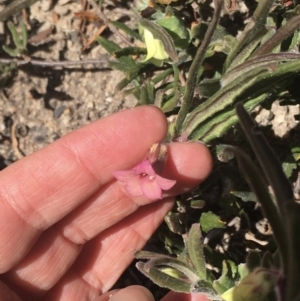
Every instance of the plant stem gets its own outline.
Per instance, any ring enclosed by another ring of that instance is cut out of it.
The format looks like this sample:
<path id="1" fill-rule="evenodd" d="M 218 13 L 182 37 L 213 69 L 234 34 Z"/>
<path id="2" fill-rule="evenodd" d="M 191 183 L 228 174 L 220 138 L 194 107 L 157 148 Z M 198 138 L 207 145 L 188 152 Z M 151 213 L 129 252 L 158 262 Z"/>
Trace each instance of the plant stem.
<path id="1" fill-rule="evenodd" d="M 50 61 L 34 60 L 30 59 L 28 60 L 8 59 L 0 58 L 0 63 L 7 64 L 14 63 L 19 66 L 28 64 L 29 65 L 33 65 L 45 67 L 61 67 L 74 66 L 91 64 L 92 65 L 107 63 L 110 61 L 106 60 L 90 59 L 79 61 Z M 106 67 L 104 68 L 108 68 L 110 67 Z"/>
<path id="2" fill-rule="evenodd" d="M 210 23 L 204 38 L 199 48 L 198 49 L 189 71 L 188 76 L 185 92 L 182 105 L 179 111 L 175 126 L 175 135 L 179 134 L 185 118 L 189 111 L 192 105 L 194 93 L 194 91 L 196 84 L 197 77 L 197 73 L 201 65 L 204 58 L 205 53 L 215 30 L 219 21 L 220 16 L 223 3 L 223 0 L 214 0 L 215 10 L 213 17 Z"/>

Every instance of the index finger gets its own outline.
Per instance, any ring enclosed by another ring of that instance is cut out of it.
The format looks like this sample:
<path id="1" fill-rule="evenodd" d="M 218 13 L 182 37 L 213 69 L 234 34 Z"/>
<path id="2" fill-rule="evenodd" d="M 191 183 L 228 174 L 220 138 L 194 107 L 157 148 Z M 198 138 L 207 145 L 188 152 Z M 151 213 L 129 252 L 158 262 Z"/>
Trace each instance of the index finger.
<path id="1" fill-rule="evenodd" d="M 76 131 L 66 136 L 45 148 L 10 166 L 0 173 L 0 200 L 1 204 L 0 219 L 0 273 L 4 272 L 24 257 L 39 236 L 42 231 L 48 228 L 81 204 L 103 185 L 109 182 L 113 178 L 112 171 L 131 168 L 142 160 L 149 147 L 154 143 L 162 141 L 166 134 L 167 128 L 167 122 L 162 112 L 154 107 L 139 107 L 134 109 L 123 111 L 110 116 Z M 13 257 L 10 250 L 14 250 Z"/>

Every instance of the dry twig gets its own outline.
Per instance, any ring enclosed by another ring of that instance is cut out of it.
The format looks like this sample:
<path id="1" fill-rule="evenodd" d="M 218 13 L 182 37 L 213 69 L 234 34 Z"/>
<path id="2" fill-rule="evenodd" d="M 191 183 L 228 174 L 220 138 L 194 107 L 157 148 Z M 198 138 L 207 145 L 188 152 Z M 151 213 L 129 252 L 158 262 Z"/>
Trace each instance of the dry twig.
<path id="1" fill-rule="evenodd" d="M 17 123 L 18 122 L 14 121 L 11 128 L 11 139 L 12 147 L 16 156 L 18 159 L 22 159 L 24 156 L 24 154 L 20 151 L 19 146 L 18 140 L 16 136 L 16 131 Z"/>
<path id="2" fill-rule="evenodd" d="M 108 65 L 109 60 L 107 59 L 102 60 L 96 59 L 90 59 L 79 61 L 46 61 L 30 59 L 27 60 L 13 59 L 0 58 L 0 63 L 1 63 L 7 64 L 14 63 L 19 66 L 29 64 L 29 65 L 33 65 L 45 67 L 66 67 L 84 65 L 97 65 L 107 63 L 107 67 L 101 67 L 104 69 L 109 68 Z"/>
<path id="3" fill-rule="evenodd" d="M 40 0 L 14 0 L 14 1 L 5 7 L 3 11 L 0 12 L 0 20 L 1 22 L 5 21 L 13 15 L 15 15 L 19 13 L 24 9 L 30 6 Z"/>
<path id="4" fill-rule="evenodd" d="M 97 4 L 94 0 L 88 0 L 88 1 L 97 12 L 99 16 L 103 21 L 109 28 L 112 32 L 119 36 L 126 44 L 133 47 L 134 45 L 125 38 L 118 30 L 114 25 L 112 25 L 110 21 L 101 10 Z"/>

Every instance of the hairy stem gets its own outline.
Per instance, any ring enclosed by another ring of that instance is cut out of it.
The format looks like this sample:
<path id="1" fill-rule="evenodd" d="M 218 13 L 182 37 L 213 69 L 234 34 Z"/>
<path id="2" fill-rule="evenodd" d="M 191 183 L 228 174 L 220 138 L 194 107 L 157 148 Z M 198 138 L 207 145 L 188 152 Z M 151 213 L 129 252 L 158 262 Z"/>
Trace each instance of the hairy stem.
<path id="1" fill-rule="evenodd" d="M 175 126 L 175 135 L 179 134 L 186 116 L 191 108 L 193 100 L 194 91 L 196 84 L 197 77 L 197 73 L 203 61 L 206 50 L 209 44 L 215 30 L 219 21 L 220 16 L 223 3 L 223 0 L 214 0 L 215 8 L 214 15 L 210 23 L 206 33 L 203 41 L 198 49 L 189 71 L 188 76 L 185 93 L 183 98 L 183 102 L 178 115 Z"/>

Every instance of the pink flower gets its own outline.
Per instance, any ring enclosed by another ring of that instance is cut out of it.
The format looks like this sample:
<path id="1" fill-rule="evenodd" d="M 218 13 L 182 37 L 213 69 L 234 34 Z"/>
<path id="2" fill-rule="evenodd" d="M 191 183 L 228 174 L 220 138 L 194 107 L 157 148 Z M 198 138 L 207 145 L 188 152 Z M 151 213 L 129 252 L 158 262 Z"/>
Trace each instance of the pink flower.
<path id="1" fill-rule="evenodd" d="M 125 188 L 128 193 L 133 196 L 138 196 L 145 195 L 148 199 L 153 200 L 162 199 L 162 190 L 168 190 L 175 185 L 176 181 L 167 179 L 160 176 L 155 172 L 148 158 L 147 160 L 143 161 L 135 167 L 133 169 L 120 171 L 116 171 L 113 173 L 116 179 L 125 184 Z"/>

